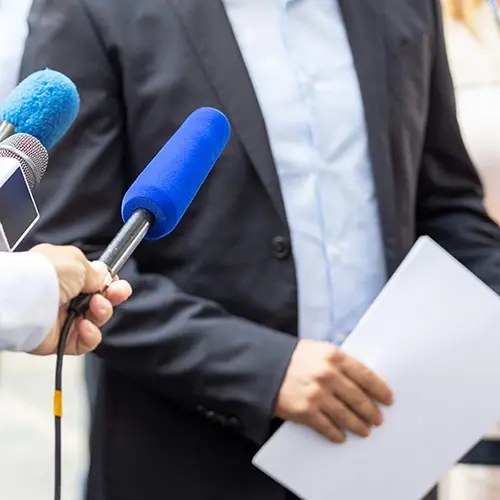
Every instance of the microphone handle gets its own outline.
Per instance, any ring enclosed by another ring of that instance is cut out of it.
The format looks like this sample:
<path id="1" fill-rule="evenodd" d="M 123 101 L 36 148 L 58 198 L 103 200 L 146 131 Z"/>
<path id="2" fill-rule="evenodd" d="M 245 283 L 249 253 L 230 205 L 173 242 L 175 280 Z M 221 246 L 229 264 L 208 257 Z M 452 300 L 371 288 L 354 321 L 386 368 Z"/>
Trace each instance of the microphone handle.
<path id="1" fill-rule="evenodd" d="M 5 120 L 1 120 L 3 121 L 0 121 L 0 143 L 2 142 L 15 133 L 15 127 L 11 124 Z"/>
<path id="2" fill-rule="evenodd" d="M 147 210 L 143 209 L 138 209 L 132 215 L 113 239 L 99 259 L 102 262 L 107 266 L 112 276 L 116 276 L 135 250 L 145 237 L 154 220 L 153 214 Z M 87 312 L 91 298 L 95 294 L 81 294 L 70 302 L 68 309 L 73 311 L 78 315 L 82 315 Z"/>

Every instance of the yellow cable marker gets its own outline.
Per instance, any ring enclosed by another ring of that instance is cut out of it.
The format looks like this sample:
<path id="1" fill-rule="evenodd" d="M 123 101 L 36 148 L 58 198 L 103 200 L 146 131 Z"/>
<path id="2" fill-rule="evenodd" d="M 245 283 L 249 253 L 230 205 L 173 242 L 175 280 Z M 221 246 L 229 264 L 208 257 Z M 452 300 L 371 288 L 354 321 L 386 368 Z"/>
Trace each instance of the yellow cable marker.
<path id="1" fill-rule="evenodd" d="M 54 415 L 57 417 L 62 417 L 62 391 L 60 390 L 55 390 L 54 395 Z"/>

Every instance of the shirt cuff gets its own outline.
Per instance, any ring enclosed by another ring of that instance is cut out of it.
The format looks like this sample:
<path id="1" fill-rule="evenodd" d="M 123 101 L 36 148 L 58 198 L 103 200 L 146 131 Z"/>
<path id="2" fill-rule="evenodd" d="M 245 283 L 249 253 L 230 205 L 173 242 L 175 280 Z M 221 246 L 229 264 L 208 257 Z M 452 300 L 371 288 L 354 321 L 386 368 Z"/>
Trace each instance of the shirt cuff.
<path id="1" fill-rule="evenodd" d="M 56 323 L 59 309 L 59 284 L 57 274 L 51 262 L 44 256 L 35 252 L 22 252 L 18 253 L 0 253 L 0 350 L 30 352 L 39 346 Z"/>

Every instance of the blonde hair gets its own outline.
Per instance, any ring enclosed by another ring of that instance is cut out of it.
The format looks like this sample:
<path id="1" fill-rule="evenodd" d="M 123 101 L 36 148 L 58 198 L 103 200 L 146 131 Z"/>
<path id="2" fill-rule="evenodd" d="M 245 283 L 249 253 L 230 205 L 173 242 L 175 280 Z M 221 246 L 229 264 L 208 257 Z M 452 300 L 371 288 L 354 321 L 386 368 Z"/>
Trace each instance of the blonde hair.
<path id="1" fill-rule="evenodd" d="M 455 21 L 462 22 L 472 31 L 476 34 L 476 19 L 477 11 L 482 4 L 484 4 L 485 0 L 442 0 L 443 9 L 445 16 Z"/>

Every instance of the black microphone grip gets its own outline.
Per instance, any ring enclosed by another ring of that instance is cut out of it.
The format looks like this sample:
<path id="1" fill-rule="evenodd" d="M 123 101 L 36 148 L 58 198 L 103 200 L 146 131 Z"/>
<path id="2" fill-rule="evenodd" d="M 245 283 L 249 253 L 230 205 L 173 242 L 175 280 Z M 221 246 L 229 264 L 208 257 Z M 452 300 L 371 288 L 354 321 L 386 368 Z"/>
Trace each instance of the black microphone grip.
<path id="1" fill-rule="evenodd" d="M 135 250 L 145 237 L 150 227 L 154 221 L 154 217 L 152 213 L 144 209 L 137 209 L 117 234 L 98 260 L 106 265 L 113 279 L 119 272 Z M 73 312 L 78 316 L 84 316 L 88 311 L 90 302 L 95 293 L 90 294 L 81 294 L 75 298 L 69 303 L 68 310 Z"/>

